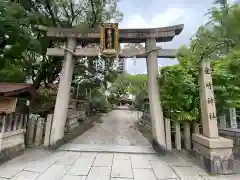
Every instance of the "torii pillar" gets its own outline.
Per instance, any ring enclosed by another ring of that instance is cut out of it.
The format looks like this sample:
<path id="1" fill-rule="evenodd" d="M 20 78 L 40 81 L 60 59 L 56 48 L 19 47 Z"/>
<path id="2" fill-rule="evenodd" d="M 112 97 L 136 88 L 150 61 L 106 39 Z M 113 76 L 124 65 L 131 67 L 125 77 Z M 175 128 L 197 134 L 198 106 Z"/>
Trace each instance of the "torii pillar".
<path id="1" fill-rule="evenodd" d="M 54 145 L 58 144 L 58 141 L 62 139 L 64 136 L 64 132 L 66 120 L 67 118 L 68 108 L 70 93 L 72 78 L 74 66 L 74 60 L 72 52 L 74 52 L 74 50 L 76 46 L 76 39 L 74 38 L 68 38 L 67 41 L 67 49 L 69 50 L 65 50 L 64 60 L 63 61 L 62 70 L 60 75 L 60 79 L 57 96 L 54 111 L 52 126 L 50 140 L 50 145 Z"/>
<path id="2" fill-rule="evenodd" d="M 158 152 L 165 152 L 166 150 L 165 129 L 164 121 L 161 103 L 160 98 L 160 93 L 158 85 L 158 67 L 157 52 L 156 50 L 154 51 L 156 48 L 156 39 L 154 38 L 148 38 L 146 41 L 146 52 L 151 51 L 151 52 L 147 54 L 146 65 L 147 63 L 148 84 L 148 94 L 149 98 L 150 110 L 152 125 L 153 148 Z"/>

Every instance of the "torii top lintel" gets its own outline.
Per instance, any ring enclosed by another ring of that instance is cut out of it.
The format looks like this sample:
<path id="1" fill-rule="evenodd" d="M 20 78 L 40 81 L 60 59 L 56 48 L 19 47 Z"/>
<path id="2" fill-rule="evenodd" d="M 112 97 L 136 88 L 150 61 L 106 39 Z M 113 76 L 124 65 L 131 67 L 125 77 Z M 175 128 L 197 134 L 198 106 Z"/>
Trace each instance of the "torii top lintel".
<path id="1" fill-rule="evenodd" d="M 145 42 L 147 38 L 155 38 L 157 42 L 165 42 L 172 41 L 172 40 L 175 36 L 180 34 L 184 27 L 184 26 L 185 25 L 181 24 L 180 25 L 176 25 L 172 26 L 157 28 L 134 29 L 119 29 L 119 42 L 122 43 L 138 43 Z M 75 28 L 56 28 L 48 27 L 47 30 L 47 36 L 52 39 L 64 39 L 72 37 L 72 38 L 76 38 L 79 40 L 83 40 L 89 43 L 96 43 L 100 42 L 100 32 L 83 33 L 79 32 L 79 30 Z"/>

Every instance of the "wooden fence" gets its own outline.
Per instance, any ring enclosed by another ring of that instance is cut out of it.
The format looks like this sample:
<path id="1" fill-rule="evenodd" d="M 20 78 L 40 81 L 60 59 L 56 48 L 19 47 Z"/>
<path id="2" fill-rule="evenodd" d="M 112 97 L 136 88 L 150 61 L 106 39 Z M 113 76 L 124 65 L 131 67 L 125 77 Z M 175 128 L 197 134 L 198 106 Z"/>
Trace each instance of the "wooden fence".
<path id="1" fill-rule="evenodd" d="M 173 121 L 169 119 L 165 118 L 164 121 L 165 131 L 166 145 L 168 150 L 170 150 L 174 149 L 179 150 L 183 149 L 190 150 L 193 148 L 192 139 L 192 135 L 193 133 L 197 134 L 202 133 L 202 130 L 201 125 L 195 122 L 187 121 Z M 151 131 L 152 131 L 152 125 L 151 120 L 149 115 L 144 113 L 140 112 L 139 116 L 139 120 L 138 122 L 140 126 L 143 126 Z"/>
<path id="2" fill-rule="evenodd" d="M 225 128 L 219 127 L 219 135 L 222 135 L 220 136 L 230 139 L 234 140 L 233 141 L 233 146 L 234 144 L 233 150 L 235 154 L 239 156 L 240 154 L 240 129 L 232 128 Z"/>
<path id="3" fill-rule="evenodd" d="M 29 147 L 47 147 L 49 146 L 52 123 L 53 114 L 48 114 L 47 118 L 43 118 L 34 116 L 30 116 L 30 117 L 27 124 L 26 141 L 26 145 Z"/>
<path id="4" fill-rule="evenodd" d="M 0 117 L 0 152 L 5 150 L 18 147 L 19 149 L 23 149 L 24 147 L 24 134 L 26 131 L 26 124 L 28 117 L 28 115 L 15 113 L 10 113 L 12 114 L 1 114 Z"/>
<path id="5" fill-rule="evenodd" d="M 36 148 L 41 147 L 48 148 L 50 145 L 50 139 L 52 126 L 53 118 L 53 114 L 47 114 L 49 115 L 45 118 L 35 116 L 29 117 L 28 123 L 27 124 L 27 128 L 25 141 L 27 146 L 30 147 Z M 89 128 L 93 127 L 92 126 L 92 122 L 100 115 L 92 116 L 83 116 L 82 112 L 78 112 L 76 113 L 70 114 L 70 115 L 67 119 L 65 125 L 64 136 L 64 140 L 68 141 L 78 136 Z"/>

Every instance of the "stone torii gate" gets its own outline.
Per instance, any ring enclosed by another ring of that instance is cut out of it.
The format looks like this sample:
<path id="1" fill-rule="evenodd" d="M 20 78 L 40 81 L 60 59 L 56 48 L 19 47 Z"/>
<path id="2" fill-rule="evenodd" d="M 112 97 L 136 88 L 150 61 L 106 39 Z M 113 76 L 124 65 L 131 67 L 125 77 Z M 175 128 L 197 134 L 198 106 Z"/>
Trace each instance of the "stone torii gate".
<path id="1" fill-rule="evenodd" d="M 158 65 L 157 58 L 174 58 L 176 54 L 176 50 L 159 50 L 156 46 L 156 42 L 164 42 L 171 41 L 175 36 L 180 34 L 183 28 L 183 25 L 178 25 L 169 27 L 146 29 L 120 29 L 119 36 L 119 43 L 145 43 L 145 48 L 123 49 L 119 54 L 120 57 L 126 57 L 135 56 L 141 58 L 146 57 L 147 70 L 148 76 L 148 91 L 152 124 L 153 142 L 153 146 L 155 150 L 164 152 L 166 149 L 166 142 L 163 115 L 160 99 L 159 89 L 157 80 L 158 74 Z M 233 141 L 222 137 L 218 136 L 217 117 L 214 97 L 210 64 L 208 61 L 202 60 L 200 63 L 199 77 L 200 93 L 201 117 L 203 129 L 202 134 L 198 133 L 192 135 L 193 149 L 202 164 L 209 172 L 216 173 L 223 173 L 225 174 L 232 173 L 234 161 L 233 152 L 232 154 Z M 55 145 L 58 141 L 62 139 L 64 135 L 64 128 L 67 116 L 69 96 L 74 65 L 73 57 L 98 56 L 98 51 L 93 48 L 76 48 L 78 40 L 83 40 L 87 43 L 100 43 L 100 32 L 95 32 L 86 34 L 82 34 L 75 29 L 47 28 L 47 36 L 53 39 L 63 40 L 67 42 L 66 48 L 49 48 L 46 55 L 64 57 L 59 86 L 54 112 L 50 142 L 51 145 Z"/>
<path id="2" fill-rule="evenodd" d="M 157 79 L 158 73 L 158 65 L 157 58 L 174 58 L 176 54 L 175 50 L 167 50 L 156 51 L 156 42 L 167 42 L 172 40 L 175 36 L 180 34 L 183 29 L 183 24 L 168 27 L 145 29 L 119 29 L 119 43 L 145 43 L 145 48 L 137 49 L 129 49 L 123 50 L 119 53 L 119 57 L 123 57 L 135 56 L 138 58 L 146 58 L 148 77 L 148 87 L 150 107 L 151 116 L 153 127 L 153 136 L 155 149 L 165 151 L 166 147 L 164 125 L 162 108 L 159 99 L 160 99 L 159 90 Z M 87 43 L 100 43 L 100 33 L 96 32 L 84 34 L 75 29 L 51 28 L 47 28 L 47 36 L 52 39 L 64 40 L 67 42 L 66 49 L 58 48 L 49 48 L 47 51 L 47 55 L 52 56 L 64 56 L 64 63 L 63 63 L 58 92 L 55 106 L 53 120 L 50 142 L 52 146 L 64 137 L 64 126 L 66 121 L 68 106 L 70 87 L 71 86 L 74 63 L 73 56 L 81 57 L 90 56 L 98 56 L 98 51 L 94 48 L 75 48 L 78 46 L 77 42 L 82 39 Z"/>

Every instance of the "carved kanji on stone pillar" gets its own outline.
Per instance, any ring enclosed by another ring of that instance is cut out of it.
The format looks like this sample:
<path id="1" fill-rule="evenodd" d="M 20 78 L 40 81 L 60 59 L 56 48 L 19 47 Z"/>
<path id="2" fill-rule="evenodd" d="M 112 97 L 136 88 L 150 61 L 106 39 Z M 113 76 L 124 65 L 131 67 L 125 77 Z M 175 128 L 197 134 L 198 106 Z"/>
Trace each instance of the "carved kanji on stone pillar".
<path id="1" fill-rule="evenodd" d="M 200 83 L 200 91 L 201 113 L 203 128 L 203 134 L 208 137 L 218 137 L 217 117 L 216 111 L 214 94 L 213 87 L 211 72 L 210 64 L 208 61 L 204 61 L 204 59 L 200 64 L 200 72 L 199 77 Z"/>

